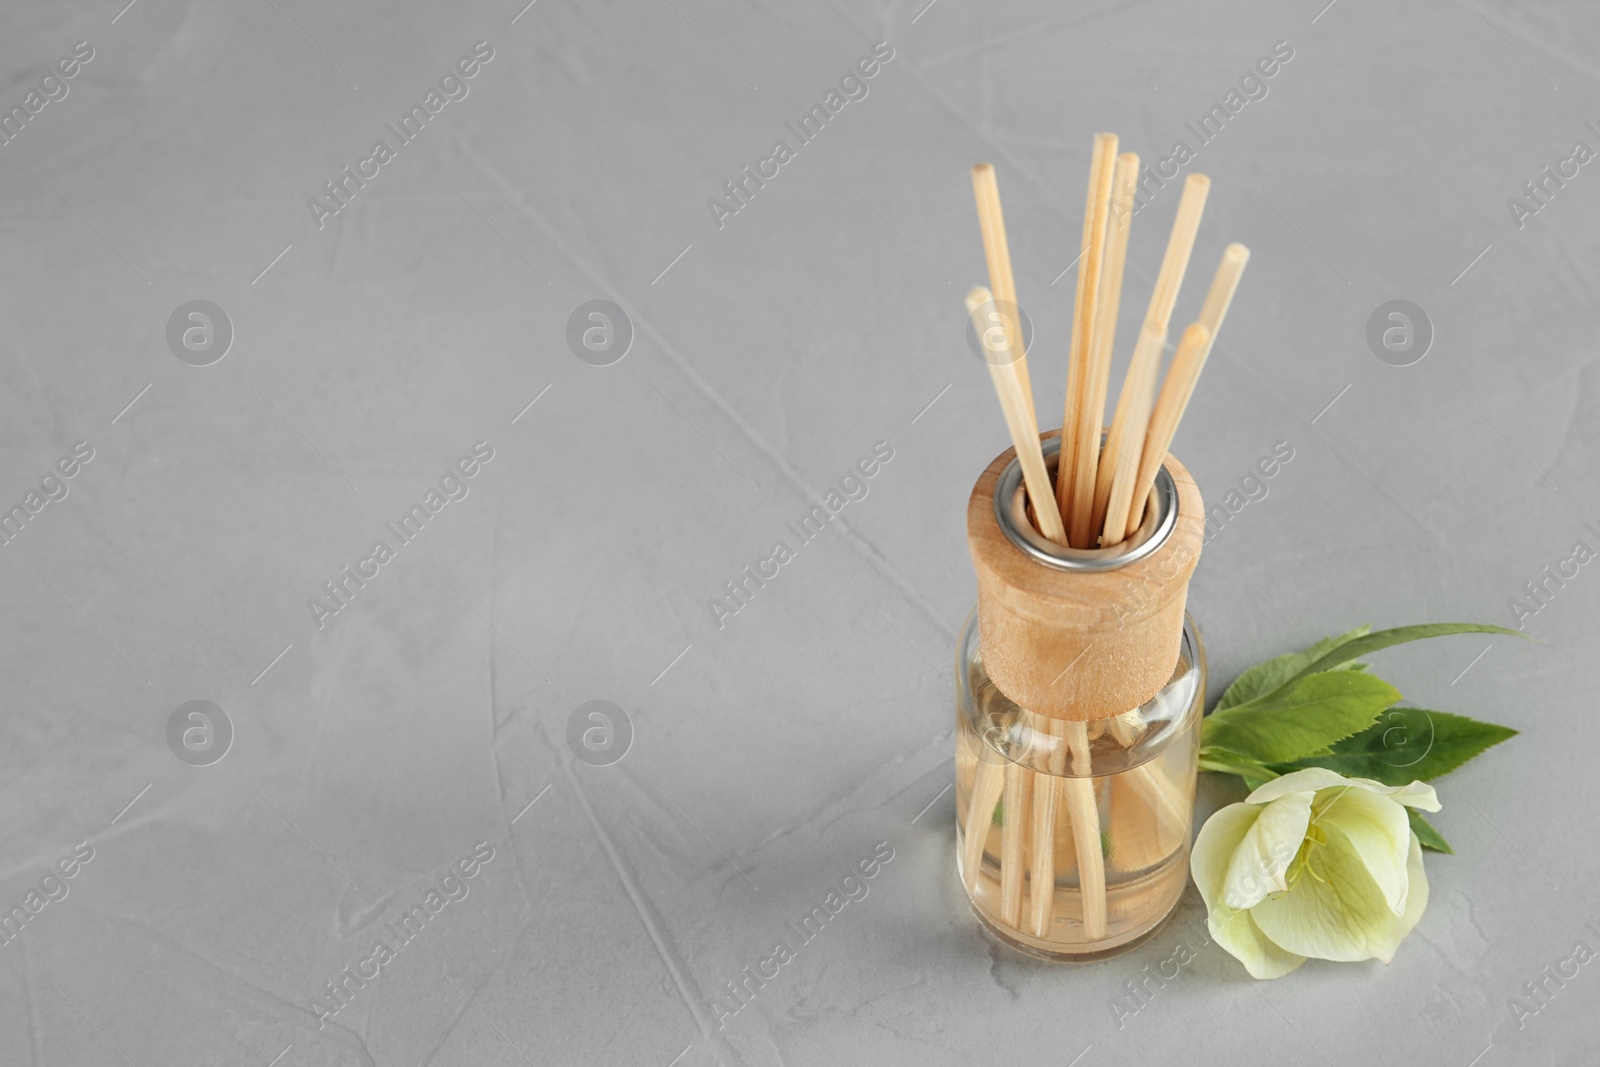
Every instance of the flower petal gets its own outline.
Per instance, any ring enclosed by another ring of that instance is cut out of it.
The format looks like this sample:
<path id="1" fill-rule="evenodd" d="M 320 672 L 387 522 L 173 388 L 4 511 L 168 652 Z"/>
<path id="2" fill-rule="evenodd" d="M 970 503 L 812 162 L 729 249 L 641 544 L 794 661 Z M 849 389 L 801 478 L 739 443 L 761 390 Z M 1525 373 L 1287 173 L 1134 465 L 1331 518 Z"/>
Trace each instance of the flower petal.
<path id="1" fill-rule="evenodd" d="M 1254 907 L 1270 893 L 1287 889 L 1286 872 L 1305 839 L 1315 793 L 1293 792 L 1259 808 L 1260 815 L 1236 846 L 1228 864 L 1221 901 L 1228 908 L 1242 909 Z M 1390 805 L 1397 813 L 1403 809 Z"/>
<path id="2" fill-rule="evenodd" d="M 1229 863 L 1240 843 L 1259 817 L 1263 808 L 1246 803 L 1235 803 L 1222 808 L 1209 817 L 1194 841 L 1191 853 L 1191 874 L 1208 908 L 1221 906 Z"/>
<path id="3" fill-rule="evenodd" d="M 1318 767 L 1312 767 L 1295 771 L 1264 783 L 1246 798 L 1247 803 L 1264 804 L 1294 792 L 1315 792 L 1321 789 L 1349 784 L 1352 780 L 1329 769 Z"/>
<path id="4" fill-rule="evenodd" d="M 1384 957 L 1393 951 L 1397 916 L 1390 908 L 1382 887 L 1375 881 L 1355 849 L 1348 845 L 1341 830 L 1328 828 L 1329 845 L 1317 847 L 1309 868 L 1302 871 L 1289 891 L 1270 895 L 1253 909 L 1251 915 L 1264 935 L 1284 950 L 1309 957 L 1341 961 L 1354 961 Z"/>
<path id="5" fill-rule="evenodd" d="M 1217 944 L 1240 961 L 1254 978 L 1263 980 L 1280 977 L 1293 971 L 1306 961 L 1306 957 L 1285 951 L 1266 937 L 1253 920 L 1249 911 L 1238 910 L 1219 905 L 1211 911 L 1208 917 L 1208 929 Z"/>
<path id="6" fill-rule="evenodd" d="M 1436 812 L 1442 809 L 1433 786 L 1420 781 L 1414 781 L 1404 787 L 1391 787 L 1375 781 L 1357 778 L 1352 780 L 1375 794 L 1386 796 L 1405 806 L 1416 807 L 1429 812 Z"/>
<path id="7" fill-rule="evenodd" d="M 1436 793 L 1432 786 L 1420 781 L 1414 781 L 1407 786 L 1393 787 L 1371 779 L 1346 777 L 1326 768 L 1311 767 L 1299 770 L 1264 783 L 1246 798 L 1246 803 L 1263 804 L 1296 791 L 1319 791 L 1323 789 L 1354 784 L 1373 793 L 1391 797 L 1399 803 L 1431 812 L 1441 810 Z"/>
<path id="8" fill-rule="evenodd" d="M 1411 833 L 1405 808 L 1391 798 L 1358 787 L 1358 782 L 1348 786 L 1319 791 L 1313 803 L 1312 824 L 1321 829 L 1326 838 L 1326 845 L 1313 847 L 1312 863 L 1320 874 L 1332 850 L 1348 851 L 1352 859 L 1362 865 L 1383 894 L 1390 910 L 1398 918 L 1405 910 L 1408 884 L 1407 855 Z"/>
<path id="9" fill-rule="evenodd" d="M 1413 832 L 1410 838 L 1407 861 L 1409 888 L 1405 911 L 1395 922 L 1394 942 L 1396 946 L 1410 933 L 1420 919 L 1428 902 L 1430 889 L 1423 863 L 1422 851 L 1419 840 Z M 1379 957 L 1387 964 L 1392 957 L 1392 949 L 1390 955 Z"/>

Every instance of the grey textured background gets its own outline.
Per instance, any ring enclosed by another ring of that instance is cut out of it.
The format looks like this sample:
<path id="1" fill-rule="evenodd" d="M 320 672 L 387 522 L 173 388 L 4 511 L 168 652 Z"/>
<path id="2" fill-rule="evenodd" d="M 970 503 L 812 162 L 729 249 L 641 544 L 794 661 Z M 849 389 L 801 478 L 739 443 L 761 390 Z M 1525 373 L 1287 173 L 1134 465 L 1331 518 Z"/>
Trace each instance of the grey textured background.
<path id="1" fill-rule="evenodd" d="M 9 4 L 0 24 L 0 103 L 9 109 L 79 40 L 95 57 L 0 153 L 0 498 L 10 508 L 80 439 L 95 457 L 1 554 L 0 900 L 9 908 L 81 841 L 95 856 L 0 954 L 0 1060 L 7 1064 L 770 1064 L 1539 1063 L 1600 1063 L 1593 1012 L 1600 976 L 1587 966 L 1519 1029 L 1507 999 L 1596 935 L 1593 651 L 1600 582 L 1586 566 L 1527 625 L 1546 644 L 1456 637 L 1385 654 L 1378 666 L 1416 703 L 1508 722 L 1524 734 L 1441 784 L 1440 825 L 1459 855 L 1429 857 L 1431 907 L 1391 966 L 1321 964 L 1265 985 L 1204 939 L 1196 893 L 1153 943 L 1101 965 L 1050 968 L 994 949 L 969 913 L 953 871 L 950 651 L 974 593 L 962 526 L 973 477 L 1007 442 L 986 374 L 962 343 L 964 289 L 985 279 L 967 167 L 998 165 L 1022 299 L 1039 327 L 1032 366 L 1044 424 L 1056 426 L 1090 136 L 1104 128 L 1153 161 L 1279 40 L 1295 55 L 1191 165 L 1216 183 L 1177 320 L 1192 316 L 1223 244 L 1248 243 L 1252 264 L 1175 446 L 1213 503 L 1280 440 L 1295 457 L 1207 546 L 1190 595 L 1211 652 L 1212 694 L 1246 664 L 1364 622 L 1514 621 L 1507 601 L 1598 523 L 1594 356 L 1600 179 L 1586 166 L 1519 230 L 1505 202 L 1600 120 L 1600 12 L 1581 4 L 1335 2 L 717 3 L 707 0 L 497 2 Z M 895 450 L 869 490 L 719 631 L 706 604 L 880 439 Z M 469 487 L 320 631 L 306 604 L 480 439 L 496 451 Z M 469 887 L 321 1031 L 307 1003 L 481 840 L 497 850 Z M 706 204 L 881 39 L 895 51 L 869 88 L 719 230 Z M 306 205 L 480 39 L 495 58 L 321 230 Z M 720 1029 L 711 1002 L 881 841 L 895 857 L 819 937 Z M 589 699 L 614 700 L 633 720 L 633 748 L 609 768 L 576 762 L 565 744 L 568 715 Z M 1368 314 L 1395 297 L 1421 304 L 1438 334 L 1425 360 L 1396 369 L 1366 349 Z M 622 362 L 594 368 L 567 350 L 566 318 L 592 298 L 625 307 L 637 336 Z M 224 761 L 187 767 L 166 746 L 167 717 L 189 699 L 215 700 L 236 729 Z M 236 331 L 226 359 L 194 368 L 167 350 L 167 316 L 197 297 L 220 304 Z M 1171 186 L 1135 224 L 1122 359 L 1177 201 Z M 1131 1019 L 1111 1004 L 1182 946 L 1196 956 Z M 1197 816 L 1238 795 L 1213 782 Z"/>

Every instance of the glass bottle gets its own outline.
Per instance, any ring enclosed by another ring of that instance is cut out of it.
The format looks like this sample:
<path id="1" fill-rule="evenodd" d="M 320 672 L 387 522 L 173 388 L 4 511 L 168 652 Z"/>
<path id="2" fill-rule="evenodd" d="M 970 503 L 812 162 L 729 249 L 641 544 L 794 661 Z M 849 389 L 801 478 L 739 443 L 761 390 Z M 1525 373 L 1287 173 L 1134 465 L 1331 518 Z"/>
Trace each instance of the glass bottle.
<path id="1" fill-rule="evenodd" d="M 1172 912 L 1186 885 L 1206 671 L 1201 634 L 1186 609 L 1187 588 L 1203 536 L 1203 513 L 1197 488 L 1179 463 L 1167 458 L 1137 533 L 1112 549 L 1074 550 L 1049 543 L 1032 527 L 1018 466 L 1008 450 L 978 479 L 969 508 L 969 542 L 979 579 L 979 603 L 962 630 L 955 655 L 957 866 L 970 902 L 982 924 L 1002 942 L 1045 960 L 1094 960 L 1127 951 L 1152 935 Z M 1060 441 L 1045 435 L 1046 461 L 1053 466 Z"/>
<path id="2" fill-rule="evenodd" d="M 1151 700 L 1121 716 L 1073 724 L 1032 713 L 1008 698 L 987 676 L 979 650 L 976 611 L 961 632 L 956 655 L 956 784 L 958 867 L 974 911 L 994 936 L 1022 951 L 1049 959 L 1093 960 L 1131 949 L 1154 933 L 1175 906 L 1186 885 L 1206 670 L 1203 643 L 1192 618 L 1186 617 L 1182 651 L 1169 683 Z M 1027 806 L 1014 887 L 1004 885 L 1007 800 Z M 1008 887 L 1017 896 L 1009 916 L 1003 894 Z M 1079 857 L 1085 839 L 1098 856 Z M 1090 835 L 1078 835 L 1079 825 L 1093 827 Z M 1074 748 L 1078 735 L 1087 745 Z M 1035 850 L 1048 849 L 1047 861 Z"/>

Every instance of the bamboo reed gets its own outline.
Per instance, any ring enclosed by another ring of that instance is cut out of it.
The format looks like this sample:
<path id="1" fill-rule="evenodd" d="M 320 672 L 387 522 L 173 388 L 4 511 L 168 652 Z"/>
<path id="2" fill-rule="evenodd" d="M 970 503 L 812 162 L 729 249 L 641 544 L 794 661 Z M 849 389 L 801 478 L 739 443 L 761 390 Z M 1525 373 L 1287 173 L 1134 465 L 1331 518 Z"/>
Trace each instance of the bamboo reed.
<path id="1" fill-rule="evenodd" d="M 1073 481 L 1077 465 L 1077 453 L 1083 439 L 1080 423 L 1085 396 L 1085 379 L 1092 354 L 1095 317 L 1098 308 L 1100 281 L 1118 140 L 1115 134 L 1101 133 L 1095 137 L 1079 261 L 1062 437 L 1062 451 L 1057 472 L 1056 499 L 1065 524 L 1071 529 L 1071 508 L 1075 492 Z"/>
<path id="2" fill-rule="evenodd" d="M 1093 499 L 1096 492 L 1098 468 L 1102 462 L 1101 434 L 1128 242 L 1131 229 L 1134 190 L 1138 179 L 1139 157 L 1131 152 L 1118 156 L 1113 176 L 1104 266 L 1100 279 L 1097 306 L 1092 324 L 1093 332 L 1078 416 L 1078 435 L 1074 449 L 1075 470 L 1073 475 L 1069 538 L 1075 547 L 1095 547 L 1099 528 L 1094 521 Z"/>

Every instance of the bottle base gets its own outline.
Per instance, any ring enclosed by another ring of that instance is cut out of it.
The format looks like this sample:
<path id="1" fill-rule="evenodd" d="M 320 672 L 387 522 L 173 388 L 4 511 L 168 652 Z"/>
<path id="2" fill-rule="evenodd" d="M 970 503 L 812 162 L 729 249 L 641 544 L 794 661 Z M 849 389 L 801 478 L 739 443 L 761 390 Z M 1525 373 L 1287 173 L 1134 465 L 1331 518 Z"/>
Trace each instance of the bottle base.
<path id="1" fill-rule="evenodd" d="M 1067 947 L 1058 942 L 1045 942 L 999 924 L 969 898 L 968 903 L 986 933 L 1001 944 L 1033 958 L 1052 963 L 1090 963 L 1111 959 L 1135 950 L 1158 935 L 1177 911 L 1177 900 L 1167 911 L 1144 926 L 1103 941 Z"/>

